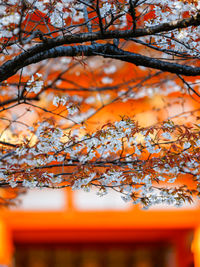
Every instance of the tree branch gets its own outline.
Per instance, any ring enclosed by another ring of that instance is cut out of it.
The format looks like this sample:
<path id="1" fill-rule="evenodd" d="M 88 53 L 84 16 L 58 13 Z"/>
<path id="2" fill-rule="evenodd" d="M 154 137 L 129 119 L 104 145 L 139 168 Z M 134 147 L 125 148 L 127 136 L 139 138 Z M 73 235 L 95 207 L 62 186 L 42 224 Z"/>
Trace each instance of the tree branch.
<path id="1" fill-rule="evenodd" d="M 176 64 L 178 63 L 167 62 L 157 59 L 126 51 L 120 49 L 113 45 L 109 44 L 95 44 L 91 45 L 85 45 L 71 46 L 65 47 L 67 46 L 58 47 L 50 49 L 47 51 L 39 53 L 29 58 L 14 68 L 15 64 L 16 64 L 15 59 L 11 60 L 9 64 L 11 68 L 7 69 L 5 68 L 6 62 L 0 69 L 0 81 L 4 80 L 15 74 L 19 70 L 24 67 L 32 64 L 40 62 L 43 60 L 51 58 L 56 58 L 66 56 L 70 57 L 81 56 L 97 56 L 97 55 L 122 61 L 131 63 L 137 66 L 142 66 L 159 70 L 172 73 L 188 76 L 196 76 L 200 75 L 200 67 L 194 67 L 186 65 Z"/>
<path id="2" fill-rule="evenodd" d="M 45 42 L 38 44 L 17 56 L 13 60 L 9 60 L 0 67 L 0 83 L 15 74 L 19 68 L 17 67 L 25 61 L 37 54 L 46 52 L 53 48 L 66 44 L 76 44 L 91 41 L 99 40 L 103 40 L 119 38 L 124 39 L 134 37 L 140 37 L 154 34 L 166 31 L 170 31 L 175 29 L 186 28 L 190 26 L 196 26 L 200 25 L 200 14 L 198 13 L 190 18 L 172 21 L 168 23 L 163 23 L 155 26 L 142 28 L 140 29 L 136 29 L 134 34 L 132 30 L 120 31 L 108 31 L 103 33 L 99 32 L 88 33 L 74 34 L 70 34 L 50 39 L 46 39 Z"/>

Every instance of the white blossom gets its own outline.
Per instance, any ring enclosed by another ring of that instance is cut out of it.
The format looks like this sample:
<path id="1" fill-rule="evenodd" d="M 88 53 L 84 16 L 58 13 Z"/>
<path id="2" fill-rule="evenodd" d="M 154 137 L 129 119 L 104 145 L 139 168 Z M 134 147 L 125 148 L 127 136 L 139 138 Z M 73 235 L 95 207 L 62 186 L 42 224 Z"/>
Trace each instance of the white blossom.
<path id="1" fill-rule="evenodd" d="M 32 75 L 31 79 L 27 82 L 26 89 L 28 92 L 32 92 L 36 93 L 36 94 L 40 92 L 44 84 L 44 81 L 40 79 L 43 76 L 39 73 L 37 73 L 34 75 L 38 77 L 35 77 Z"/>
<path id="2" fill-rule="evenodd" d="M 117 69 L 115 65 L 111 65 L 109 66 L 104 68 L 104 73 L 108 74 L 112 74 L 116 72 Z"/>
<path id="3" fill-rule="evenodd" d="M 113 81 L 113 79 L 109 77 L 103 77 L 102 79 L 102 83 L 105 84 L 111 84 Z"/>
<path id="4" fill-rule="evenodd" d="M 162 135 L 163 138 L 171 140 L 172 138 L 170 133 L 168 132 L 163 132 Z"/>
<path id="5" fill-rule="evenodd" d="M 112 7 L 110 3 L 104 3 L 102 7 L 100 8 L 101 16 L 103 17 L 108 14 L 111 10 Z"/>
<path id="6" fill-rule="evenodd" d="M 183 147 L 185 150 L 189 148 L 190 148 L 191 144 L 189 142 L 185 142 Z"/>
<path id="7" fill-rule="evenodd" d="M 38 185 L 38 181 L 34 180 L 31 181 L 24 179 L 22 185 L 25 187 L 30 188 L 34 188 Z"/>

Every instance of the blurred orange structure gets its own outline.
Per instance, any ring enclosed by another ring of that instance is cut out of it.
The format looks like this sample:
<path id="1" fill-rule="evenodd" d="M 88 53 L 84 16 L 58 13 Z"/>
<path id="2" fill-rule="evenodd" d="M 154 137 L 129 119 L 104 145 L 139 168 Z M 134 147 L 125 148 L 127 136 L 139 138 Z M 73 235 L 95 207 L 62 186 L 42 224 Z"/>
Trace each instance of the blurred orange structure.
<path id="1" fill-rule="evenodd" d="M 150 249 L 155 246 L 158 252 L 163 248 L 168 256 L 163 257 L 163 264 L 159 265 L 165 267 L 172 266 L 183 267 L 200 266 L 200 210 L 198 202 L 184 208 L 162 207 L 153 208 L 147 211 L 142 210 L 135 206 L 119 204 L 120 202 L 113 204 L 109 199 L 101 206 L 94 204 L 94 199 L 90 197 L 87 203 L 81 204 L 80 200 L 84 195 L 78 196 L 79 193 L 73 193 L 69 190 L 62 190 L 60 202 L 60 206 L 54 207 L 47 203 L 51 199 L 44 195 L 48 200 L 43 207 L 33 202 L 33 206 L 28 209 L 26 205 L 17 209 L 1 211 L 0 230 L 0 265 L 15 266 L 47 266 L 45 265 L 17 265 L 12 265 L 13 256 L 18 247 L 22 247 L 25 254 L 27 247 L 50 246 L 62 246 L 82 248 L 89 246 L 98 250 L 106 246 L 110 248 L 114 247 L 126 248 L 128 247 L 134 252 L 138 245 Z M 115 265 L 118 266 L 158 266 L 149 264 L 148 261 L 144 265 L 140 261 L 137 265 Z M 79 265 L 82 266 L 105 266 L 103 265 L 89 265 Z"/>

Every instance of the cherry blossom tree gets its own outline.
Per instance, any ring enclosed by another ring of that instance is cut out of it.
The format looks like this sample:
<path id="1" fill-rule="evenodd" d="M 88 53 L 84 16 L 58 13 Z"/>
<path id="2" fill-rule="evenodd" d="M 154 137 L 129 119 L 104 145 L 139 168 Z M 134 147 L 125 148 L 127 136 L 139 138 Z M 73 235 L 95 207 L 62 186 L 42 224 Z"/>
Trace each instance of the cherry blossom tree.
<path id="1" fill-rule="evenodd" d="M 0 97 L 0 188 L 29 188 L 40 187 L 57 188 L 70 187 L 74 190 L 89 190 L 96 186 L 99 195 L 107 194 L 110 189 L 119 192 L 124 200 L 142 204 L 143 208 L 160 203 L 181 205 L 199 196 L 199 186 L 200 174 L 199 161 L 200 153 L 199 94 L 200 6 L 199 1 L 167 0 L 56 0 L 0 0 L 0 35 L 1 53 L 0 80 L 1 84 Z M 153 114 L 154 120 L 141 124 L 135 115 L 138 105 L 142 106 L 145 101 L 152 101 L 148 111 Z M 123 112 L 123 106 L 133 105 L 134 112 Z M 106 112 L 112 105 L 118 117 Z M 91 127 L 93 119 L 96 126 Z"/>

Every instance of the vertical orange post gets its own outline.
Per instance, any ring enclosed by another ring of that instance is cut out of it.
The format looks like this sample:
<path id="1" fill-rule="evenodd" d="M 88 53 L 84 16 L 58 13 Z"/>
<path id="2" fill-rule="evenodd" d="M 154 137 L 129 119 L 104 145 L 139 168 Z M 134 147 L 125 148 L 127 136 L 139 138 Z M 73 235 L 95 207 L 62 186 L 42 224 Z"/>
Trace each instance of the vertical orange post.
<path id="1" fill-rule="evenodd" d="M 68 212 L 70 211 L 74 211 L 74 206 L 73 197 L 73 193 L 71 188 L 66 188 L 66 193 L 65 191 L 66 195 L 66 207 Z"/>
<path id="2" fill-rule="evenodd" d="M 200 267 L 200 226 L 197 228 L 196 229 L 194 234 L 194 238 L 192 246 L 192 250 L 194 254 L 194 266 L 196 267 Z"/>
<path id="3" fill-rule="evenodd" d="M 11 238 L 11 234 L 9 230 L 2 219 L 0 217 L 0 266 L 11 266 L 13 250 L 12 240 Z"/>

